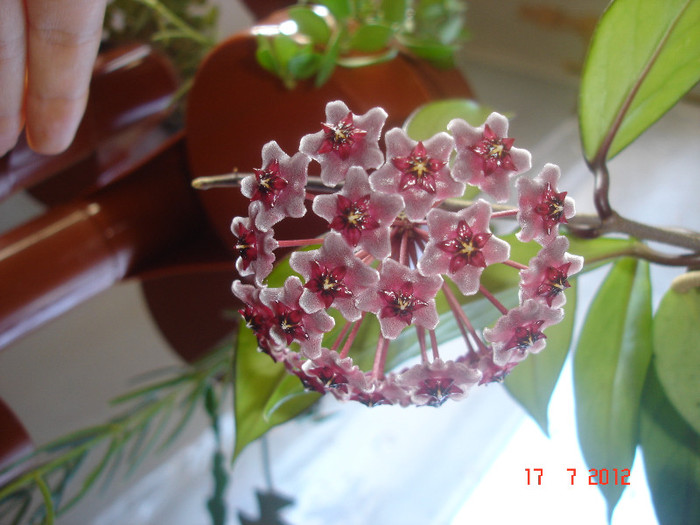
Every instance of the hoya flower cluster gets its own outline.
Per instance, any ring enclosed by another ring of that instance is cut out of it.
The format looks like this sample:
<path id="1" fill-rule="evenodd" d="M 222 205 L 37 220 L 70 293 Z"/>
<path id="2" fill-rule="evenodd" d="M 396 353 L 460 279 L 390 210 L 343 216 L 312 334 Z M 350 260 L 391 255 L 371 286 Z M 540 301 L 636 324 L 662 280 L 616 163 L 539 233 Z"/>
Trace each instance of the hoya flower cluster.
<path id="1" fill-rule="evenodd" d="M 549 164 L 534 178 L 523 176 L 517 179 L 518 208 L 494 212 L 490 203 L 481 199 L 464 208 L 448 200 L 463 196 L 466 186 L 476 186 L 498 203 L 509 200 L 512 179 L 531 168 L 531 156 L 507 137 L 508 119 L 494 112 L 478 129 L 461 120 L 453 120 L 446 131 L 424 141 L 414 141 L 401 129 L 391 129 L 384 136 L 384 154 L 379 143 L 387 114 L 379 107 L 355 116 L 342 101 L 329 102 L 321 131 L 302 137 L 299 149 L 291 158 L 273 141 L 262 150 L 262 166 L 242 181 L 241 192 L 250 199 L 247 217 L 236 217 L 232 223 L 238 270 L 243 279 L 233 282 L 233 293 L 244 303 L 240 313 L 257 338 L 259 348 L 299 377 L 307 388 L 371 406 L 384 404 L 440 406 L 447 398 L 460 399 L 475 385 L 502 379 L 519 362 L 545 347 L 544 329 L 562 320 L 568 278 L 582 268 L 582 258 L 567 253 L 568 240 L 558 234 L 558 226 L 574 215 L 573 201 L 557 188 L 559 168 Z M 480 281 L 485 268 L 499 264 L 520 275 L 518 306 L 506 309 Z M 520 242 L 536 241 L 542 248 L 528 264 L 510 260 L 510 245 L 490 231 L 491 220 L 507 216 L 518 217 Z M 308 202 L 313 213 L 327 222 L 329 232 L 317 238 L 277 241 L 274 234 L 275 223 L 305 216 Z M 435 330 L 441 318 L 437 305 L 455 321 L 464 341 L 464 352 L 448 359 L 441 357 Z M 385 370 L 392 342 L 407 331 L 420 350 L 419 363 L 395 370 Z M 477 294 L 487 297 L 499 319 L 490 327 L 475 327 L 462 308 L 460 298 Z M 274 249 L 297 247 L 288 264 L 297 275 L 289 275 L 280 288 L 266 285 L 275 260 Z M 360 336 L 363 325 L 375 327 L 373 359 L 361 369 L 354 357 L 366 340 Z M 308 169 L 313 161 L 321 177 L 309 177 Z"/>

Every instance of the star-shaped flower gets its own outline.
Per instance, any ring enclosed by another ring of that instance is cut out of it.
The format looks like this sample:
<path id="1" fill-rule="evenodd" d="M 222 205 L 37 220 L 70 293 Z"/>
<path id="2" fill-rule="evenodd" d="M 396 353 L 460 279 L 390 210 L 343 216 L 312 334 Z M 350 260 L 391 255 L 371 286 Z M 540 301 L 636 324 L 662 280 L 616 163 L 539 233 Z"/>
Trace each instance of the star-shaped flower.
<path id="1" fill-rule="evenodd" d="M 531 259 L 526 270 L 521 270 L 520 291 L 520 301 L 523 302 L 528 299 L 534 299 L 546 302 L 549 307 L 558 308 L 563 306 L 566 300 L 564 289 L 571 287 L 567 279 L 581 270 L 583 265 L 583 258 L 566 252 L 569 246 L 568 238 L 559 235 L 547 245 L 542 248 L 535 257 Z"/>
<path id="2" fill-rule="evenodd" d="M 232 285 L 232 290 L 235 296 L 243 303 L 243 307 L 238 311 L 244 319 L 246 326 L 252 330 L 258 342 L 258 348 L 272 357 L 273 360 L 278 361 L 284 357 L 284 347 L 277 344 L 270 338 L 270 330 L 274 323 L 274 314 L 271 309 L 261 303 L 259 296 L 260 294 L 260 288 L 245 284 L 239 280 L 235 280 Z"/>
<path id="3" fill-rule="evenodd" d="M 418 265 L 419 270 L 426 275 L 447 274 L 463 294 L 472 295 L 478 292 L 481 274 L 486 266 L 505 261 L 509 258 L 510 245 L 491 234 L 489 227 L 492 207 L 485 201 L 479 199 L 476 203 L 458 212 L 450 212 L 436 208 L 430 211 L 427 218 L 430 237 Z"/>
<path id="4" fill-rule="evenodd" d="M 321 179 L 325 185 L 334 186 L 343 181 L 350 166 L 358 166 L 367 170 L 379 167 L 384 162 L 384 156 L 378 145 L 380 134 L 387 116 L 386 112 L 380 108 L 373 108 L 363 115 L 354 115 L 341 100 L 327 103 L 326 110 L 326 121 L 319 132 L 304 136 L 301 140 L 299 150 L 317 161 L 321 164 Z"/>
<path id="5" fill-rule="evenodd" d="M 494 111 L 482 126 L 474 128 L 462 119 L 454 119 L 447 125 L 454 138 L 457 153 L 451 175 L 457 180 L 476 186 L 493 197 L 499 202 L 504 202 L 509 199 L 510 191 L 509 182 L 512 177 L 531 168 L 531 154 L 526 150 L 512 147 L 514 139 L 506 137 L 508 129 L 508 119 Z"/>
<path id="6" fill-rule="evenodd" d="M 334 320 L 323 310 L 312 313 L 306 313 L 298 302 L 304 289 L 298 277 L 292 276 L 285 280 L 284 288 L 265 288 L 260 291 L 260 301 L 274 313 L 274 323 L 270 330 L 271 339 L 280 346 L 288 346 L 293 342 L 299 343 L 303 354 L 310 358 L 317 356 L 320 351 L 323 334 L 331 330 L 334 325 Z"/>
<path id="7" fill-rule="evenodd" d="M 368 377 L 363 388 L 355 387 L 351 389 L 347 399 L 358 401 L 368 407 L 384 405 L 390 405 L 407 406 L 410 402 L 410 398 L 405 389 L 398 385 L 396 374 L 391 373 L 381 378 L 374 378 Z"/>
<path id="8" fill-rule="evenodd" d="M 416 270 L 400 264 L 392 259 L 387 259 L 383 261 L 376 293 L 364 295 L 358 302 L 358 306 L 361 310 L 373 312 L 378 316 L 383 337 L 394 340 L 405 327 L 412 324 L 428 329 L 434 329 L 438 322 L 438 317 L 435 304 L 435 297 L 444 280 L 438 275 L 424 276 Z"/>
<path id="9" fill-rule="evenodd" d="M 266 231 L 278 222 L 287 217 L 299 218 L 305 215 L 306 209 L 304 202 L 305 198 L 308 165 L 310 160 L 307 156 L 301 153 L 296 153 L 293 157 L 289 157 L 273 140 L 264 146 L 262 152 L 262 168 L 254 170 L 254 174 L 244 178 L 241 182 L 241 192 L 252 201 L 249 206 L 249 215 L 256 215 L 255 226 L 262 231 Z"/>
<path id="10" fill-rule="evenodd" d="M 398 194 L 403 197 L 405 204 L 405 213 L 410 220 L 422 220 L 434 204 L 447 198 L 461 196 L 464 192 L 465 184 L 454 180 L 451 176 L 448 164 L 454 144 L 452 137 L 446 133 L 440 133 L 424 142 L 412 141 L 402 129 L 394 128 L 386 133 L 387 162 L 370 176 L 370 184 L 375 190 L 390 194 Z"/>
<path id="11" fill-rule="evenodd" d="M 257 213 L 254 212 L 250 217 L 235 217 L 232 222 L 231 228 L 234 238 L 233 248 L 237 256 L 236 267 L 241 276 L 254 275 L 256 281 L 259 285 L 269 275 L 272 270 L 275 259 L 274 250 L 279 246 L 273 237 L 273 230 L 263 231 L 257 229 L 254 225 Z"/>
<path id="12" fill-rule="evenodd" d="M 543 332 L 547 327 L 560 322 L 563 316 L 563 310 L 548 307 L 545 303 L 531 299 L 526 301 L 520 306 L 512 309 L 505 315 L 500 317 L 492 329 L 487 328 L 483 330 L 484 339 L 493 345 L 493 360 L 496 365 L 503 366 L 510 362 L 520 362 L 531 353 L 537 353 L 545 347 L 546 343 Z"/>
<path id="13" fill-rule="evenodd" d="M 519 240 L 526 242 L 533 240 L 543 245 L 549 244 L 557 235 L 559 224 L 568 222 L 575 214 L 574 200 L 567 196 L 567 192 L 558 192 L 556 188 L 560 177 L 560 168 L 553 164 L 546 164 L 540 173 L 534 178 L 521 177 L 517 182 L 519 210 L 518 218 L 521 228 L 517 235 Z"/>
<path id="14" fill-rule="evenodd" d="M 315 197 L 312 208 L 315 213 L 329 222 L 331 229 L 338 231 L 349 245 L 363 249 L 379 260 L 388 256 L 391 250 L 389 234 L 389 228 L 403 207 L 403 201 L 400 196 L 384 194 L 371 189 L 366 172 L 362 168 L 352 167 L 348 172 L 346 182 L 341 191 L 331 195 L 319 195 Z"/>
<path id="15" fill-rule="evenodd" d="M 322 348 L 319 357 L 305 361 L 301 367 L 301 371 L 313 389 L 322 392 L 330 392 L 340 399 L 346 399 L 351 389 L 360 390 L 365 389 L 367 381 L 363 372 L 353 362 L 351 358 L 340 358 L 339 354 L 326 348 Z"/>
<path id="16" fill-rule="evenodd" d="M 306 283 L 299 303 L 305 311 L 311 313 L 334 306 L 338 309 L 345 319 L 352 321 L 358 320 L 362 313 L 355 305 L 358 298 L 376 285 L 379 279 L 379 274 L 375 269 L 367 265 L 355 256 L 352 249 L 343 239 L 339 233 L 331 232 L 326 236 L 323 246 L 318 250 L 296 252 L 291 255 L 290 266 L 304 277 Z"/>
<path id="17" fill-rule="evenodd" d="M 452 361 L 444 362 L 440 358 L 430 363 L 423 363 L 416 365 L 401 373 L 398 380 L 399 384 L 410 391 L 412 402 L 417 405 L 440 406 L 448 399 L 458 400 L 467 396 L 470 389 L 480 380 L 481 376 L 477 370 L 469 367 L 465 364 Z"/>

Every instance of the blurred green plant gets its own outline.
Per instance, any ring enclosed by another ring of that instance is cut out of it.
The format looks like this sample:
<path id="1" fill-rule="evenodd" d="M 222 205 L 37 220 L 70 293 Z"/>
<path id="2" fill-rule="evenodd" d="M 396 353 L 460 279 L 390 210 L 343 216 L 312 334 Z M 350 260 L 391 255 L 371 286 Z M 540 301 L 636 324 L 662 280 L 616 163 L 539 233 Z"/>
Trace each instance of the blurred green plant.
<path id="1" fill-rule="evenodd" d="M 465 25 L 467 2 L 457 0 L 319 0 L 314 2 L 301 1 L 288 9 L 290 24 L 282 24 L 276 31 L 258 32 L 257 60 L 262 67 L 280 78 L 287 88 L 294 88 L 299 80 L 314 78 L 315 86 L 323 85 L 331 76 L 336 66 L 349 67 L 360 67 L 393 59 L 401 51 L 444 67 L 452 67 L 455 52 L 468 35 Z"/>
<path id="2" fill-rule="evenodd" d="M 220 400 L 226 399 L 232 380 L 232 352 L 229 345 L 212 353 L 191 367 L 183 368 L 166 379 L 145 386 L 121 396 L 112 402 L 117 405 L 130 407 L 105 423 L 82 429 L 44 445 L 0 471 L 0 476 L 17 468 L 21 471 L 0 488 L 0 517 L 9 519 L 9 523 L 37 523 L 52 524 L 82 500 L 87 494 L 98 486 L 107 487 L 118 472 L 127 477 L 133 474 L 148 456 L 162 452 L 174 444 L 183 431 L 193 419 L 197 407 L 204 408 L 210 419 L 217 443 L 212 462 L 212 475 L 214 482 L 214 492 L 208 504 L 213 525 L 224 524 L 225 515 L 223 493 L 229 475 L 221 451 L 219 427 Z"/>
<path id="3" fill-rule="evenodd" d="M 217 6 L 211 4 L 210 0 L 112 0 L 107 4 L 103 28 L 105 44 L 112 45 L 133 42 L 149 42 L 162 51 L 171 59 L 182 79 L 184 86 L 188 86 L 204 56 L 212 49 L 216 42 L 216 32 L 219 14 Z"/>

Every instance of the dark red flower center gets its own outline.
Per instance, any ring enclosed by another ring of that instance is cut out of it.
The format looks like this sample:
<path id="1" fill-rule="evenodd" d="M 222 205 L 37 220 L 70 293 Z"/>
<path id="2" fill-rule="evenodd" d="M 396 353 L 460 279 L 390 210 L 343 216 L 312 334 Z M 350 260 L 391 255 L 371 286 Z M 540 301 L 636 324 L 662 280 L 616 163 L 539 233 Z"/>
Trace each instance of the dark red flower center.
<path id="1" fill-rule="evenodd" d="M 274 316 L 273 312 L 268 308 L 263 305 L 254 306 L 246 304 L 244 308 L 238 311 L 243 317 L 247 327 L 251 329 L 256 337 L 259 348 L 270 355 L 269 336 L 269 331 L 272 325 Z"/>
<path id="2" fill-rule="evenodd" d="M 288 185 L 288 181 L 281 176 L 279 164 L 278 160 L 274 160 L 269 163 L 267 167 L 263 169 L 254 169 L 257 185 L 251 198 L 251 201 L 260 200 L 268 207 L 274 206 L 282 190 Z"/>
<path id="3" fill-rule="evenodd" d="M 384 395 L 378 392 L 359 392 L 351 397 L 352 400 L 358 401 L 367 406 L 370 407 L 382 405 L 390 405 L 391 403 Z"/>
<path id="4" fill-rule="evenodd" d="M 367 195 L 354 202 L 344 196 L 339 194 L 337 197 L 337 208 L 336 215 L 330 224 L 330 228 L 341 232 L 344 237 L 351 245 L 356 246 L 360 239 L 363 230 L 368 230 L 379 228 L 379 223 L 370 215 L 369 208 L 370 196 Z"/>
<path id="5" fill-rule="evenodd" d="M 490 175 L 498 169 L 503 169 L 515 171 L 517 169 L 510 155 L 510 151 L 514 142 L 514 138 L 501 138 L 496 135 L 487 124 L 485 126 L 482 141 L 468 148 L 481 158 L 483 171 L 485 175 Z"/>
<path id="6" fill-rule="evenodd" d="M 566 223 L 567 221 L 564 215 L 564 204 L 567 192 L 562 192 L 558 193 L 554 191 L 549 183 L 547 183 L 544 194 L 535 208 L 535 213 L 541 216 L 544 222 L 547 233 L 548 235 L 554 226 L 559 223 Z"/>
<path id="7" fill-rule="evenodd" d="M 516 328 L 513 335 L 505 347 L 508 349 L 517 349 L 521 352 L 525 352 L 529 348 L 533 346 L 538 340 L 546 338 L 546 336 L 539 330 L 545 321 L 539 320 L 523 326 L 520 326 Z"/>
<path id="8" fill-rule="evenodd" d="M 409 188 L 417 188 L 422 189 L 430 193 L 436 193 L 436 183 L 435 176 L 437 172 L 445 166 L 445 162 L 435 160 L 428 156 L 425 148 L 422 142 L 419 142 L 408 157 L 396 157 L 392 159 L 392 164 L 402 173 L 399 185 L 400 190 L 405 190 Z"/>
<path id="9" fill-rule="evenodd" d="M 347 391 L 347 387 L 348 381 L 347 377 L 343 374 L 343 370 L 336 366 L 326 365 L 328 366 L 314 368 L 309 370 L 309 374 L 316 376 L 326 388 L 332 388 Z"/>
<path id="10" fill-rule="evenodd" d="M 441 406 L 450 396 L 450 395 L 463 393 L 463 390 L 456 386 L 453 379 L 449 378 L 433 378 L 424 380 L 422 386 L 415 394 L 427 396 L 429 397 L 428 405 L 436 407 Z"/>
<path id="11" fill-rule="evenodd" d="M 310 279 L 304 286 L 311 291 L 317 294 L 324 303 L 326 308 L 330 307 L 335 298 L 340 296 L 344 298 L 351 297 L 352 294 L 343 281 L 347 270 L 345 266 L 339 266 L 331 269 L 325 266 L 321 266 L 317 261 L 313 261 L 312 266 Z"/>
<path id="12" fill-rule="evenodd" d="M 285 336 L 287 345 L 296 340 L 300 341 L 309 337 L 304 328 L 303 323 L 303 311 L 300 309 L 293 309 L 279 302 L 275 302 L 275 322 Z"/>
<path id="13" fill-rule="evenodd" d="M 466 265 L 470 265 L 485 268 L 486 264 L 485 258 L 481 250 L 489 239 L 492 234 L 488 233 L 482 233 L 474 234 L 473 231 L 464 220 L 459 221 L 455 235 L 452 239 L 439 243 L 438 247 L 442 250 L 453 255 L 450 261 L 449 269 L 451 273 L 455 273 Z"/>
<path id="14" fill-rule="evenodd" d="M 325 153 L 330 151 L 334 151 L 344 160 L 349 156 L 356 142 L 364 136 L 367 132 L 354 126 L 352 113 L 349 113 L 335 125 L 325 123 L 321 124 L 324 132 L 324 139 L 317 153 Z"/>
<path id="15" fill-rule="evenodd" d="M 237 256 L 241 258 L 244 270 L 248 268 L 251 262 L 257 259 L 258 252 L 257 247 L 257 239 L 254 231 L 248 229 L 240 223 L 238 226 L 238 235 L 234 234 L 234 250 Z"/>
<path id="16" fill-rule="evenodd" d="M 553 298 L 564 291 L 565 289 L 570 287 L 568 280 L 568 273 L 571 263 L 567 263 L 558 267 L 548 267 L 545 272 L 545 276 L 542 283 L 537 290 L 537 294 L 546 298 L 547 303 L 551 308 L 552 304 Z"/>
<path id="17" fill-rule="evenodd" d="M 397 290 L 381 290 L 380 294 L 385 304 L 380 313 L 380 317 L 396 317 L 408 325 L 410 325 L 415 311 L 428 305 L 428 303 L 416 297 L 413 293 L 413 284 L 410 282 L 406 282 Z"/>

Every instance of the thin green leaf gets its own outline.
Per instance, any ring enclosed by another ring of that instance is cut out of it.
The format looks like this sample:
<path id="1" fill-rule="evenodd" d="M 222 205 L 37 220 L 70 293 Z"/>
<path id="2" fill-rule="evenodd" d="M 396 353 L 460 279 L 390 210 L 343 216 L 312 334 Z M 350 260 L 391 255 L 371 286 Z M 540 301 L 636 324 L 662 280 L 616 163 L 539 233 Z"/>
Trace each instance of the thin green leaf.
<path id="1" fill-rule="evenodd" d="M 590 467 L 622 470 L 631 467 L 638 439 L 639 416 L 642 390 L 651 356 L 651 292 L 648 263 L 626 258 L 616 263 L 600 288 L 589 309 L 579 340 L 574 358 L 574 380 L 578 434 L 584 458 Z M 616 484 L 600 485 L 608 504 L 609 519 L 625 486 Z"/>
<path id="2" fill-rule="evenodd" d="M 57 482 L 52 490 L 52 494 L 57 516 L 58 515 L 66 489 L 71 481 L 76 475 L 88 454 L 87 450 L 81 455 L 69 462 L 63 467 L 60 480 Z"/>
<path id="3" fill-rule="evenodd" d="M 204 393 L 206 386 L 206 382 L 199 382 L 188 395 L 184 401 L 185 408 L 180 419 L 168 436 L 160 445 L 157 450 L 159 452 L 164 450 L 174 443 L 174 442 L 180 435 L 191 418 L 197 405 L 197 402 Z"/>
<path id="4" fill-rule="evenodd" d="M 130 434 L 129 438 L 132 442 L 126 457 L 125 461 L 128 466 L 127 476 L 131 474 L 135 471 L 134 465 L 136 461 L 140 456 L 145 446 L 148 442 L 148 438 L 151 427 L 151 419 L 148 419 L 141 424 L 135 429 Z M 136 438 L 132 438 L 135 433 Z"/>
<path id="5" fill-rule="evenodd" d="M 460 118 L 475 126 L 481 125 L 493 110 L 489 107 L 481 105 L 474 100 L 464 99 L 448 99 L 428 103 L 417 108 L 407 119 L 403 127 L 407 134 L 415 140 L 425 140 L 440 132 L 446 131 L 447 125 L 452 119 Z"/>
<path id="6" fill-rule="evenodd" d="M 658 378 L 655 359 L 650 367 L 645 386 L 640 424 L 640 442 L 643 453 L 646 474 L 657 518 L 662 525 L 668 525 L 696 523 L 700 512 L 700 437 L 677 412 L 666 396 Z"/>
<path id="7" fill-rule="evenodd" d="M 47 484 L 44 479 L 40 476 L 36 476 L 35 479 L 36 484 L 42 496 L 44 506 L 45 516 L 45 525 L 53 525 L 55 519 L 55 515 L 53 502 L 51 492 Z"/>
<path id="8" fill-rule="evenodd" d="M 569 352 L 573 330 L 576 306 L 576 288 L 575 281 L 571 280 L 571 288 L 566 293 L 567 301 L 564 307 L 565 315 L 563 321 L 556 325 L 547 329 L 547 346 L 542 352 L 536 355 L 532 355 L 518 365 L 505 379 L 504 384 L 507 390 L 530 415 L 548 437 L 548 407 L 551 396 Z"/>
<path id="9" fill-rule="evenodd" d="M 148 385 L 119 396 L 111 400 L 111 404 L 121 404 L 133 400 L 137 398 L 141 398 L 148 394 L 153 394 L 161 390 L 169 388 L 191 380 L 193 374 L 189 373 L 181 373 L 175 377 L 158 382 L 154 384 Z"/>
<path id="10" fill-rule="evenodd" d="M 113 439 L 100 461 L 90 472 L 83 481 L 80 491 L 73 496 L 61 509 L 61 514 L 65 513 L 79 502 L 95 484 L 112 458 L 117 449 L 115 441 Z"/>
<path id="11" fill-rule="evenodd" d="M 15 513 L 12 517 L 11 525 L 18 525 L 30 507 L 32 499 L 32 490 L 27 488 L 20 491 L 16 492 L 5 498 L 0 500 L 0 516 L 9 517 L 11 512 L 13 511 L 13 505 L 17 508 Z M 14 504 L 15 500 L 19 502 L 18 504 Z"/>
<path id="12" fill-rule="evenodd" d="M 158 415 L 160 419 L 145 445 L 141 449 L 139 453 L 132 456 L 128 470 L 126 474 L 127 477 L 133 474 L 151 452 L 161 437 L 165 429 L 168 425 L 174 406 L 172 402 L 166 404 L 164 408 L 161 409 Z"/>
<path id="13" fill-rule="evenodd" d="M 579 116 L 584 153 L 588 160 L 604 160 L 617 154 L 666 112 L 700 80 L 700 0 L 617 0 L 612 2 L 602 17 L 594 34 L 583 70 L 580 94 Z"/>
<path id="14" fill-rule="evenodd" d="M 667 291 L 659 306 L 654 321 L 653 336 L 656 367 L 659 379 L 671 403 L 697 433 L 700 432 L 700 290 L 696 288 L 684 294 L 678 293 L 671 289 Z"/>
<path id="15" fill-rule="evenodd" d="M 114 438 L 115 444 L 115 452 L 112 456 L 111 461 L 108 461 L 106 470 L 101 483 L 100 490 L 103 492 L 107 490 L 115 476 L 117 471 L 122 464 L 122 460 L 124 453 L 125 447 L 128 441 L 127 437 L 121 435 Z"/>

